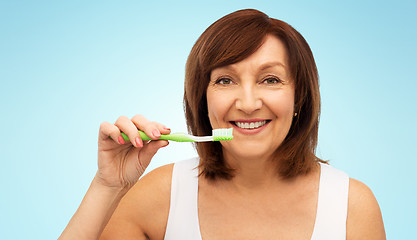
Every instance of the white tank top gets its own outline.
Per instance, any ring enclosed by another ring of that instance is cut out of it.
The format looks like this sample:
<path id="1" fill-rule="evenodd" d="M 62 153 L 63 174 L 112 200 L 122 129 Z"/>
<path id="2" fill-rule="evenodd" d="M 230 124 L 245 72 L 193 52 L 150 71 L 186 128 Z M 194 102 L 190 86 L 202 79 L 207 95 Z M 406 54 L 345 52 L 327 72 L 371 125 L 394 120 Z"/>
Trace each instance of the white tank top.
<path id="1" fill-rule="evenodd" d="M 171 195 L 169 215 L 164 240 L 202 240 L 199 226 L 197 201 L 198 193 L 198 170 L 199 158 L 193 158 L 193 159 L 182 161 L 174 164 L 172 176 Z M 311 240 L 346 240 L 346 226 L 348 198 L 349 178 L 347 174 L 326 164 L 320 164 L 321 168 L 316 219 Z"/>

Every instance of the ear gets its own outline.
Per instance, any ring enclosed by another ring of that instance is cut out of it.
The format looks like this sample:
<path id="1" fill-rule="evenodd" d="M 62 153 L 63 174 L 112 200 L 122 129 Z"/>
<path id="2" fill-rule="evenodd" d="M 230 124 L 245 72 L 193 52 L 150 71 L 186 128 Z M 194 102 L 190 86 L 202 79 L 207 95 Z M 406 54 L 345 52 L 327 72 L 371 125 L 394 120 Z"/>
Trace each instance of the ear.
<path id="1" fill-rule="evenodd" d="M 300 101 L 295 100 L 294 107 L 294 111 L 293 109 L 294 115 L 294 117 L 300 114 L 301 106 L 301 105 Z"/>

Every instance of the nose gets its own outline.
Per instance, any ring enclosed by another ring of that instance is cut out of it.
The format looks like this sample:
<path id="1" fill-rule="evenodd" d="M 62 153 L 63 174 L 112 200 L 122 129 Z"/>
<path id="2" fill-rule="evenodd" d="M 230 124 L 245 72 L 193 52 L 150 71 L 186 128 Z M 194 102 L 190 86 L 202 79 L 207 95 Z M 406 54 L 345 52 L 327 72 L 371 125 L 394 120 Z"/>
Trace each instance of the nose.
<path id="1" fill-rule="evenodd" d="M 255 88 L 255 86 L 242 86 L 241 91 L 239 91 L 236 101 L 236 107 L 239 111 L 240 110 L 249 115 L 260 109 L 261 109 L 262 105 L 263 104 L 260 96 L 258 92 Z"/>

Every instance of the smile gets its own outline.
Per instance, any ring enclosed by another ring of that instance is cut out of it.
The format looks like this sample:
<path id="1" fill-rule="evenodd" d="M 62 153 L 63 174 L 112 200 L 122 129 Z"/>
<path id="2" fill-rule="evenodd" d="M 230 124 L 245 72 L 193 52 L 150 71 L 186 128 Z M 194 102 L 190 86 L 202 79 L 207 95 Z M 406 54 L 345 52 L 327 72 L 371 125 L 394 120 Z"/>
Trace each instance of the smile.
<path id="1" fill-rule="evenodd" d="M 268 120 L 262 120 L 264 121 L 248 122 L 237 122 L 239 121 L 232 122 L 238 127 L 244 129 L 254 129 L 259 128 L 265 125 L 270 121 Z"/>

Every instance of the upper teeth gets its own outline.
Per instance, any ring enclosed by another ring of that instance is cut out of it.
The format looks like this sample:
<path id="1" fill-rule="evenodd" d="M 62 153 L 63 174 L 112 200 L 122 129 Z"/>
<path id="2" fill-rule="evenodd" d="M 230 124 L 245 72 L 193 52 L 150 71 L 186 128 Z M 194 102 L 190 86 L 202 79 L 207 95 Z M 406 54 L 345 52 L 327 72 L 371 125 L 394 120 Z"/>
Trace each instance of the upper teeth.
<path id="1" fill-rule="evenodd" d="M 253 122 L 247 123 L 249 122 L 235 122 L 236 124 L 239 128 L 250 129 L 257 128 L 262 126 L 266 124 L 267 121 L 265 120 L 263 121 Z"/>

